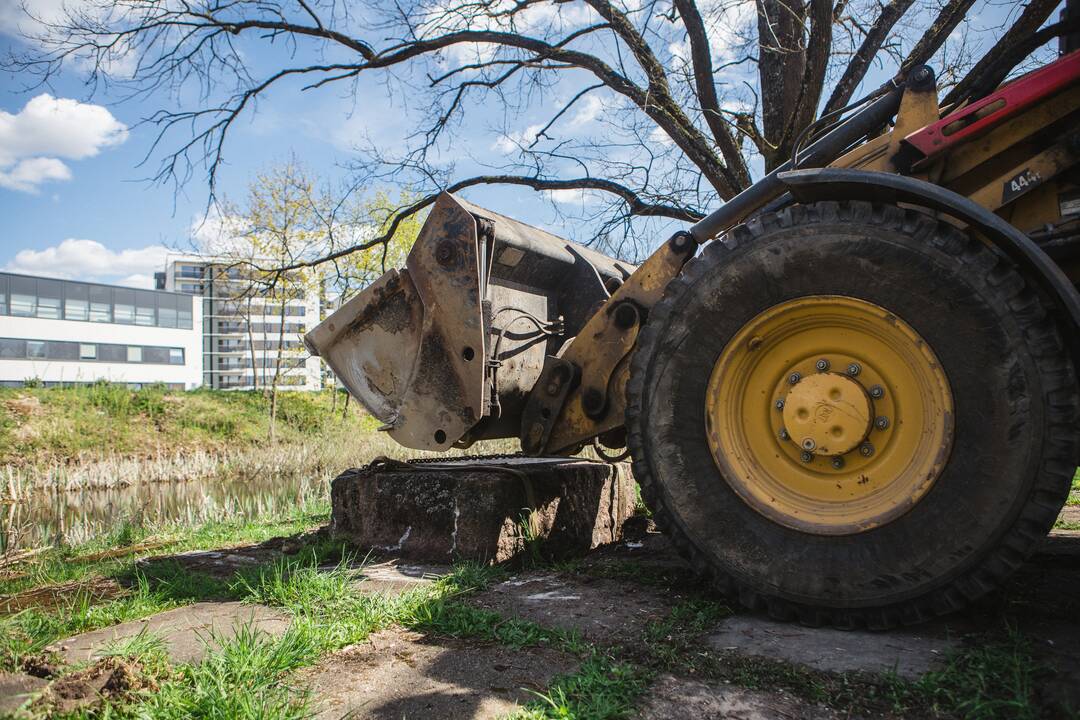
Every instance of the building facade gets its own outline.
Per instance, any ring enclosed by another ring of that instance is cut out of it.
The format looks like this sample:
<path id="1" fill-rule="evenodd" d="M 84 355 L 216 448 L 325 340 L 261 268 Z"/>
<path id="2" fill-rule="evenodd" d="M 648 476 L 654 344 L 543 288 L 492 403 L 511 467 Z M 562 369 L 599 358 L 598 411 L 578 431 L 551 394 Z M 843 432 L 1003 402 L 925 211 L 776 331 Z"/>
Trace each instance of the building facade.
<path id="1" fill-rule="evenodd" d="M 191 389 L 202 384 L 201 342 L 202 306 L 188 295 L 0 272 L 0 386 L 22 386 L 27 383 L 40 383 L 46 386 L 82 384 L 103 380 L 134 386 L 161 383 L 176 389 Z"/>
<path id="2" fill-rule="evenodd" d="M 173 256 L 168 259 L 165 271 L 156 275 L 158 288 L 197 297 L 201 310 L 201 350 L 202 384 L 207 387 L 227 389 L 251 389 L 269 387 L 278 371 L 277 387 L 295 390 L 317 390 L 323 387 L 320 358 L 310 356 L 303 343 L 303 334 L 320 321 L 320 305 L 318 291 L 289 291 L 285 297 L 279 289 L 269 296 L 247 274 L 243 267 L 222 259 L 211 259 L 195 256 Z"/>

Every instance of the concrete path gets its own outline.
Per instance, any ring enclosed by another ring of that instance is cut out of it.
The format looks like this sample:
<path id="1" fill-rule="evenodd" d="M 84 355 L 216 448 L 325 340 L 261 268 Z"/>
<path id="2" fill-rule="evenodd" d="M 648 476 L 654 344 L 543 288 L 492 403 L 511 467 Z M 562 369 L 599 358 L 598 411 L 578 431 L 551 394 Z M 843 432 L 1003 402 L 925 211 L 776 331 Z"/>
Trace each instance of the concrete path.
<path id="1" fill-rule="evenodd" d="M 948 653 L 960 647 L 960 638 L 947 624 L 932 624 L 913 629 L 899 629 L 886 633 L 836 630 L 829 628 L 812 628 L 750 616 L 734 616 L 723 621 L 717 632 L 709 636 L 707 642 L 714 650 L 782 661 L 816 670 L 837 673 L 861 671 L 878 674 L 893 673 L 905 679 L 913 680 L 941 665 Z"/>
<path id="2" fill-rule="evenodd" d="M 547 688 L 554 676 L 574 671 L 580 659 L 548 648 L 512 649 L 496 644 L 428 636 L 391 628 L 372 636 L 369 641 L 334 653 L 296 676 L 297 683 L 312 690 L 319 718 L 494 718 L 506 715 Z M 689 569 L 660 534 L 651 534 L 600 549 L 564 571 L 542 570 L 521 572 L 466 600 L 474 606 L 548 627 L 579 631 L 585 640 L 624 657 L 646 657 L 650 625 L 669 617 L 673 609 L 694 595 Z M 885 633 L 853 632 L 778 623 L 756 615 L 736 614 L 704 629 L 698 637 L 682 638 L 698 654 L 723 664 L 730 659 L 760 658 L 834 679 L 848 672 L 894 673 L 911 681 L 938 667 L 950 652 L 964 646 L 966 633 L 988 629 L 996 614 L 976 608 L 935 624 Z M 1036 555 L 1021 571 L 1005 594 L 1038 663 L 1054 669 L 1058 676 L 1039 691 L 1060 703 L 1080 704 L 1080 552 L 1080 536 L 1056 533 L 1057 551 Z M 695 675 L 690 669 L 676 669 L 657 678 L 641 698 L 641 718 L 764 720 L 768 718 L 838 718 L 842 715 L 776 688 L 752 690 L 713 679 Z M 273 609 L 234 602 L 205 602 L 70 638 L 55 645 L 66 663 L 86 662 L 110 642 L 136 635 L 145 628 L 164 637 L 174 662 L 196 662 L 203 656 L 212 631 L 226 637 L 248 622 L 275 636 L 288 628 L 288 617 Z M 361 567 L 354 586 L 358 592 L 400 593 L 433 581 L 449 568 L 390 560 Z M 42 681 L 18 675 L 0 677 L 0 715 L 41 690 Z M 195 559 L 224 568 L 248 564 L 224 552 Z"/>
<path id="3" fill-rule="evenodd" d="M 72 664 L 91 661 L 98 652 L 112 644 L 135 636 L 144 630 L 159 636 L 165 640 L 169 656 L 176 663 L 198 662 L 215 643 L 215 638 L 225 639 L 233 636 L 238 628 L 248 624 L 273 636 L 282 635 L 289 626 L 287 615 L 267 607 L 236 602 L 201 602 L 168 611 L 140 620 L 132 621 L 74 636 L 48 647 L 45 651 L 57 651 L 65 663 Z"/>
<path id="4" fill-rule="evenodd" d="M 528 691 L 542 691 L 556 674 L 573 671 L 577 663 L 573 657 L 548 649 L 532 649 L 520 652 L 494 645 L 473 645 L 453 639 L 435 639 L 404 630 L 388 630 L 373 635 L 366 643 L 345 649 L 326 658 L 301 679 L 313 691 L 318 719 L 329 720 L 340 718 L 400 720 L 404 718 L 499 718 L 511 713 L 533 697 Z"/>
<path id="5" fill-rule="evenodd" d="M 631 581 L 544 572 L 520 574 L 469 599 L 471 604 L 507 617 L 515 617 L 534 622 L 547 627 L 578 631 L 585 640 L 602 644 L 620 643 L 631 644 L 641 641 L 648 623 L 663 619 L 679 599 L 677 594 L 660 592 Z"/>
<path id="6" fill-rule="evenodd" d="M 669 720 L 839 720 L 840 715 L 826 707 L 813 703 L 809 703 L 782 691 L 767 692 L 743 689 L 727 684 L 711 683 L 665 675 L 659 678 L 651 687 L 638 715 L 643 720 L 662 719 Z"/>

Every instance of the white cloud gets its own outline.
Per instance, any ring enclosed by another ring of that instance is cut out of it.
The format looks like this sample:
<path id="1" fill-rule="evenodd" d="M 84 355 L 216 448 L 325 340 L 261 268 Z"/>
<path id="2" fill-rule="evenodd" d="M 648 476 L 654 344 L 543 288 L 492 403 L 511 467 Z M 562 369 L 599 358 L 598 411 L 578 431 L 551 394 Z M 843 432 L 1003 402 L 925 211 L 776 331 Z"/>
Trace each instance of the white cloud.
<path id="1" fill-rule="evenodd" d="M 85 239 L 66 239 L 58 245 L 39 250 L 22 250 L 3 268 L 7 271 L 79 280 L 104 281 L 140 287 L 153 287 L 153 273 L 164 269 L 164 265 L 169 249 L 160 245 L 114 251 L 96 241 Z"/>
<path id="2" fill-rule="evenodd" d="M 597 192 L 589 189 L 571 188 L 546 191 L 548 198 L 555 203 L 564 204 L 574 204 L 583 206 L 597 202 L 599 197 Z"/>
<path id="3" fill-rule="evenodd" d="M 606 104 L 603 98 L 595 94 L 589 94 L 579 100 L 576 104 L 576 112 L 570 122 L 571 126 L 581 126 L 591 122 L 601 115 L 610 102 Z"/>
<path id="4" fill-rule="evenodd" d="M 519 132 L 513 132 L 501 135 L 492 145 L 492 149 L 507 153 L 515 152 L 523 147 L 527 147 L 536 139 L 536 135 L 543 129 L 544 124 L 535 124 L 527 127 L 523 130 Z"/>
<path id="5" fill-rule="evenodd" d="M 49 180 L 69 180 L 71 176 L 70 169 L 61 161 L 55 158 L 28 158 L 20 161 L 9 169 L 0 169 L 0 187 L 25 192 L 36 192 L 38 185 Z"/>
<path id="6" fill-rule="evenodd" d="M 128 128 L 103 107 L 66 98 L 56 98 L 46 93 L 34 97 L 16 114 L 0 111 L 0 186 L 32 193 L 46 180 L 70 180 L 71 171 L 61 159 L 78 160 L 95 156 L 103 149 L 123 143 L 128 138 Z"/>

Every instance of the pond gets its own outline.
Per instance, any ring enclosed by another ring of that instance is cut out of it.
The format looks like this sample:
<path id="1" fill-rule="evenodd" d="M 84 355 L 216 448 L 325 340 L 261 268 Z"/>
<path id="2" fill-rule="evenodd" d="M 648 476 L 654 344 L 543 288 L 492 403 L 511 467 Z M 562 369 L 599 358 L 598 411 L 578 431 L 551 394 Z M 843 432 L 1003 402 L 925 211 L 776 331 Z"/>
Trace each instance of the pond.
<path id="1" fill-rule="evenodd" d="M 279 516 L 329 497 L 329 481 L 325 475 L 316 474 L 314 478 L 288 473 L 264 475 L 262 479 L 250 477 L 227 479 L 217 476 L 198 480 L 143 482 L 119 487 L 89 488 L 69 490 L 37 490 L 22 495 L 17 501 L 5 500 L 0 507 L 0 552 L 12 547 L 36 547 L 64 542 L 77 543 L 117 530 L 126 523 L 151 525 L 174 522 L 195 525 L 214 520 Z"/>

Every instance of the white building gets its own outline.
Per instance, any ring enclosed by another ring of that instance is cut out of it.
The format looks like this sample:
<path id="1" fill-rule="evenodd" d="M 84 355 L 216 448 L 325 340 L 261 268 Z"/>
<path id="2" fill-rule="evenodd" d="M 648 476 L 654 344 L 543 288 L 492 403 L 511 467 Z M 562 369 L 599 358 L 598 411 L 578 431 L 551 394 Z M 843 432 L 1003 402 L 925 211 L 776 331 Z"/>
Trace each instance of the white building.
<path id="1" fill-rule="evenodd" d="M 40 382 L 46 386 L 89 383 L 100 380 L 125 383 L 136 387 L 160 382 L 176 389 L 189 389 L 201 385 L 201 307 L 189 295 L 6 273 L 0 273 L 0 386 L 22 386 L 27 382 Z"/>
<path id="2" fill-rule="evenodd" d="M 201 297 L 202 319 L 202 384 L 214 388 L 250 389 L 270 386 L 280 360 L 281 368 L 277 386 L 295 390 L 319 390 L 322 386 L 320 358 L 310 356 L 303 343 L 303 334 L 320 321 L 319 294 L 313 290 L 286 299 L 283 304 L 278 299 L 266 297 L 245 275 L 245 269 L 226 259 L 181 255 L 168 257 L 165 271 L 156 275 L 157 286 L 162 289 Z"/>

